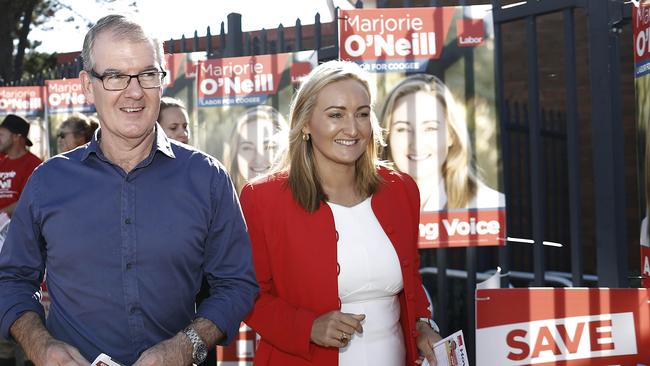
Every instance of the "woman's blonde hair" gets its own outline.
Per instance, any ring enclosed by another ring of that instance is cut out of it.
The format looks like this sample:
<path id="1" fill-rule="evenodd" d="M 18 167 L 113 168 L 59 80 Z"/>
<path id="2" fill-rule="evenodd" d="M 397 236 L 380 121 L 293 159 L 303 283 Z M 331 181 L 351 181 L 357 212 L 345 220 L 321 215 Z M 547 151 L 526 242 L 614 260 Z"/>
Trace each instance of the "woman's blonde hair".
<path id="1" fill-rule="evenodd" d="M 445 109 L 447 137 L 451 143 L 447 152 L 447 157 L 441 168 L 441 174 L 443 178 L 448 201 L 447 208 L 466 208 L 470 199 L 476 195 L 478 177 L 470 161 L 473 157 L 468 135 L 466 123 L 458 117 L 458 107 L 454 97 L 446 85 L 438 78 L 432 75 L 424 74 L 415 74 L 406 78 L 396 85 L 389 93 L 382 109 L 381 118 L 382 126 L 386 134 L 385 140 L 389 142 L 389 137 L 393 112 L 398 99 L 407 95 L 422 91 L 430 93 L 435 96 Z M 390 146 L 385 146 L 382 152 L 382 158 L 393 161 L 390 150 Z M 420 108 L 425 108 L 428 106 L 416 106 Z"/>
<path id="2" fill-rule="evenodd" d="M 260 120 L 270 121 L 273 126 L 273 134 L 284 133 L 288 130 L 288 125 L 284 117 L 274 107 L 266 105 L 259 105 L 247 109 L 237 120 L 229 140 L 229 144 L 224 148 L 224 165 L 230 174 L 237 191 L 240 192 L 243 186 L 246 182 L 239 169 L 237 159 L 239 146 L 241 141 L 240 132 L 242 127 L 248 123 Z M 274 164 L 278 162 L 270 162 Z"/>
<path id="3" fill-rule="evenodd" d="M 310 121 L 316 105 L 318 96 L 322 89 L 335 82 L 346 80 L 355 80 L 359 82 L 369 95 L 371 108 L 370 117 L 372 134 L 364 154 L 355 162 L 355 188 L 358 193 L 364 196 L 371 196 L 376 190 L 382 181 L 376 169 L 378 162 L 378 147 L 382 145 L 381 130 L 373 109 L 374 99 L 374 93 L 366 73 L 355 63 L 344 61 L 335 60 L 324 63 L 313 69 L 304 80 L 293 98 L 290 109 L 290 120 L 289 147 L 279 170 L 288 172 L 288 184 L 297 203 L 309 212 L 315 212 L 319 207 L 321 202 L 327 200 L 327 196 L 323 190 L 315 164 L 313 148 L 311 139 L 303 139 L 303 129 Z"/>

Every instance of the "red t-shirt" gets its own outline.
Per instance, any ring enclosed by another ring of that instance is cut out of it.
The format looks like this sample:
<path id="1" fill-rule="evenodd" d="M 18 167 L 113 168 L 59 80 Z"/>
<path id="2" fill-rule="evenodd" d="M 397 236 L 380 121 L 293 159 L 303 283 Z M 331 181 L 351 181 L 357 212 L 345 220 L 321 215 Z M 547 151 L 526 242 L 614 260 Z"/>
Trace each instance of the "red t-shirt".
<path id="1" fill-rule="evenodd" d="M 18 200 L 24 188 L 29 177 L 33 171 L 42 161 L 36 156 L 30 152 L 16 159 L 11 159 L 6 156 L 0 157 L 0 209 L 12 204 Z"/>

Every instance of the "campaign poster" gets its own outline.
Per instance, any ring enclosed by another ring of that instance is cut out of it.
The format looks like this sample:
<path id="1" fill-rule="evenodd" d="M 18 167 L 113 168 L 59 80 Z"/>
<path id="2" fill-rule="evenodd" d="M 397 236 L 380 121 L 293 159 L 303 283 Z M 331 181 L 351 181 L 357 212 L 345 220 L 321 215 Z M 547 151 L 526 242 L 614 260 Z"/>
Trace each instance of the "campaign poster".
<path id="1" fill-rule="evenodd" d="M 18 115 L 24 118 L 30 123 L 29 138 L 34 145 L 28 148 L 31 152 L 43 160 L 49 157 L 49 146 L 47 125 L 44 119 L 44 111 L 43 88 L 39 86 L 17 86 L 15 87 L 0 87 L 0 122 L 7 114 L 13 114 Z"/>
<path id="2" fill-rule="evenodd" d="M 198 126 L 193 130 L 195 146 L 220 160 L 229 172 L 238 192 L 248 180 L 268 172 L 287 147 L 289 126 L 288 115 L 290 102 L 300 82 L 317 64 L 317 54 L 313 51 L 216 59 L 199 61 L 197 71 L 196 106 L 198 113 Z M 255 333 L 242 322 L 238 337 L 230 346 L 217 348 L 217 364 L 222 366 L 237 365 L 252 365 L 256 341 Z"/>
<path id="3" fill-rule="evenodd" d="M 478 366 L 504 366 L 525 365 L 548 366 L 603 366 L 607 365 L 638 366 L 650 364 L 650 289 L 631 288 L 627 289 L 591 288 L 529 288 L 525 289 L 493 289 L 476 291 L 476 358 Z"/>
<path id="4" fill-rule="evenodd" d="M 355 62 L 371 73 L 377 88 L 377 115 L 384 132 L 385 145 L 381 157 L 391 163 L 395 169 L 407 173 L 414 178 L 420 191 L 421 213 L 419 229 L 420 248 L 504 245 L 506 208 L 503 188 L 502 167 L 494 87 L 494 36 L 491 6 L 417 8 L 339 10 L 339 57 Z"/>
<path id="5" fill-rule="evenodd" d="M 244 183 L 254 177 L 268 172 L 287 147 L 289 126 L 288 115 L 290 102 L 300 81 L 317 63 L 317 55 L 315 51 L 301 51 L 303 52 L 237 57 L 199 61 L 197 81 L 197 106 L 198 112 L 197 147 L 220 160 L 229 172 L 239 192 Z"/>
<path id="6" fill-rule="evenodd" d="M 206 60 L 206 52 L 192 52 L 190 53 L 184 53 L 166 54 L 165 57 L 167 75 L 163 81 L 163 96 L 172 97 L 182 101 L 187 110 L 189 121 L 189 145 L 197 146 L 199 136 L 195 133 L 198 128 L 198 121 L 196 105 L 196 73 L 199 61 Z"/>
<path id="7" fill-rule="evenodd" d="M 88 102 L 84 93 L 80 78 L 73 78 L 69 79 L 45 80 L 46 102 L 46 117 L 50 132 L 49 136 L 50 152 L 52 156 L 64 152 L 58 146 L 58 140 L 59 128 L 63 122 L 72 116 L 77 114 L 81 114 L 92 117 L 96 116 L 94 104 Z"/>
<path id="8" fill-rule="evenodd" d="M 650 130 L 648 125 L 650 121 L 650 2 L 645 0 L 636 3 L 632 10 L 633 41 L 635 69 L 635 76 L 636 114 L 638 134 L 638 171 L 639 183 L 640 211 L 643 217 L 640 226 L 641 271 L 642 283 L 644 287 L 650 287 L 650 244 L 648 226 L 648 209 L 650 205 L 650 152 L 648 148 L 650 140 Z"/>

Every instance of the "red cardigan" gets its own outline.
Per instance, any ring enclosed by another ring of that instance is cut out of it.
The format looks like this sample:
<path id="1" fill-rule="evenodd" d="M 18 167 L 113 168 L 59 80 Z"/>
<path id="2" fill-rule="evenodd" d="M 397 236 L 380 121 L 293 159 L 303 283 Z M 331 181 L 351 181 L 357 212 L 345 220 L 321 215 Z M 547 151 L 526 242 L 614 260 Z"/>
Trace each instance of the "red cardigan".
<path id="1" fill-rule="evenodd" d="M 287 184 L 286 175 L 278 174 L 244 186 L 240 200 L 247 223 L 252 243 L 255 270 L 260 289 L 260 294 L 251 313 L 246 321 L 261 337 L 254 361 L 254 365 L 320 365 L 327 366 L 338 365 L 338 348 L 322 347 L 310 342 L 312 324 L 317 316 L 342 307 L 338 295 L 336 233 L 333 215 L 328 205 L 324 203 L 313 213 L 309 213 L 296 203 Z M 399 294 L 401 309 L 400 321 L 405 339 L 407 359 L 406 365 L 413 365 L 418 356 L 415 339 L 417 335 L 415 326 L 417 317 L 429 317 L 428 303 L 422 287 L 419 272 L 419 255 L 417 250 L 419 213 L 419 193 L 415 182 L 407 175 L 381 168 L 379 172 L 384 181 L 371 200 L 371 206 L 379 222 L 393 244 L 399 259 L 403 277 L 404 290 Z"/>

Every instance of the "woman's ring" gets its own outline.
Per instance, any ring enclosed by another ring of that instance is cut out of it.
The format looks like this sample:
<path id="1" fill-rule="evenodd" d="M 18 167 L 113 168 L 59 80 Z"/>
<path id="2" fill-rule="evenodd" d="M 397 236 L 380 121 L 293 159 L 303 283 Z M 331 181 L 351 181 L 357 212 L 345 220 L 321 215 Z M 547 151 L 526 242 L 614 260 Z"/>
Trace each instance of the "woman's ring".
<path id="1" fill-rule="evenodd" d="M 345 344 L 349 340 L 348 335 L 347 333 L 343 332 L 342 333 L 340 339 L 339 337 L 340 342 Z"/>

